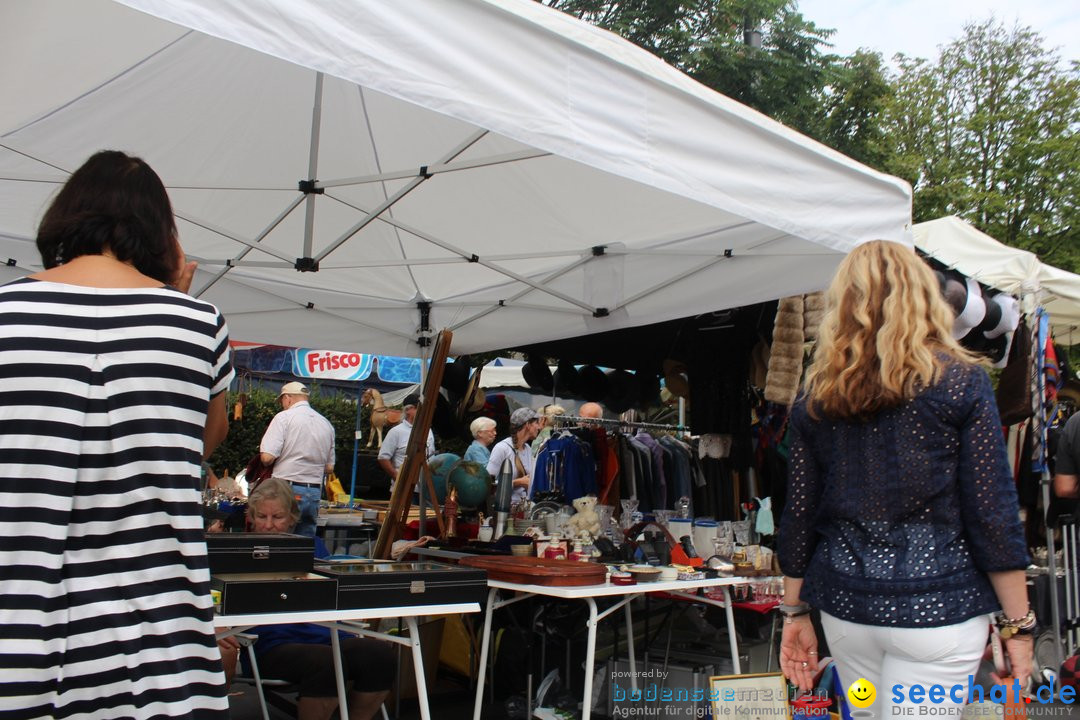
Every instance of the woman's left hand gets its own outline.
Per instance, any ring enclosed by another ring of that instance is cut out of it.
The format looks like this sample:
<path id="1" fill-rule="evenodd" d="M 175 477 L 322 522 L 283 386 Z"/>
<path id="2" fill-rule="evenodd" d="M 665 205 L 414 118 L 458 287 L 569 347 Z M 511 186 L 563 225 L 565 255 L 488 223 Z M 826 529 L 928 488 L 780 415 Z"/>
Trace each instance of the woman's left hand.
<path id="1" fill-rule="evenodd" d="M 810 691 L 814 686 L 814 679 L 818 673 L 817 636 L 808 614 L 784 620 L 780 653 L 780 667 L 787 679 L 804 691 Z"/>
<path id="2" fill-rule="evenodd" d="M 1023 635 L 1016 634 L 1006 640 L 1003 644 L 1008 663 L 1010 676 L 1019 680 L 1022 688 L 1027 688 L 1031 675 L 1033 664 L 1033 649 L 1034 643 L 1033 636 L 1029 634 Z M 991 676 L 995 683 L 1000 683 L 1001 679 L 996 672 L 992 672 Z"/>

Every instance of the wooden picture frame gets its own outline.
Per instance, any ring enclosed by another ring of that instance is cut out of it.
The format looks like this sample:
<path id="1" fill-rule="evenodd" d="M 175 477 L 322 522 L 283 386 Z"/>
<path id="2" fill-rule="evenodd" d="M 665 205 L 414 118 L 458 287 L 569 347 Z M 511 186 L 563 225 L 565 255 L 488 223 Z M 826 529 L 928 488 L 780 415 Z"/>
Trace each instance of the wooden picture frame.
<path id="1" fill-rule="evenodd" d="M 714 676 L 709 677 L 709 699 L 714 720 L 791 720 L 791 713 L 787 680 L 782 673 L 761 673 L 738 675 Z"/>

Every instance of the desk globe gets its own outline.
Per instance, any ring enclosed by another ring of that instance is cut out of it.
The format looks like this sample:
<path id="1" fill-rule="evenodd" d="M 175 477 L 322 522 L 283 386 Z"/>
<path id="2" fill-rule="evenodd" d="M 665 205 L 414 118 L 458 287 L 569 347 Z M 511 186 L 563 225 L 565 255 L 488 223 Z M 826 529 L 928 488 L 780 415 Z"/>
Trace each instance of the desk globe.
<path id="1" fill-rule="evenodd" d="M 491 487 L 491 479 L 485 467 L 478 463 L 462 460 L 461 456 L 451 453 L 443 453 L 434 456 L 429 460 L 436 496 L 440 503 L 445 501 L 448 481 L 450 486 L 457 489 L 457 498 L 459 506 L 463 508 L 474 508 L 483 504 L 487 498 Z"/>

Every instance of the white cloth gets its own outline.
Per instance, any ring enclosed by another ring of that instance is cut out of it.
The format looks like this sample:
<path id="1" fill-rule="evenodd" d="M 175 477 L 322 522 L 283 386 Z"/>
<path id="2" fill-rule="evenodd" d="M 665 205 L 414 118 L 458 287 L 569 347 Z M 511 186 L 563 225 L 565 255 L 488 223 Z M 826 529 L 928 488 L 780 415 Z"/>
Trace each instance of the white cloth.
<path id="1" fill-rule="evenodd" d="M 988 637 L 989 618 L 984 614 L 950 626 L 926 628 L 904 628 L 858 624 L 842 620 L 823 612 L 821 622 L 830 651 L 834 658 L 842 685 L 845 689 L 860 678 L 868 680 L 877 689 L 875 703 L 869 708 L 879 720 L 895 717 L 893 707 L 925 707 L 926 700 L 920 705 L 911 701 L 909 691 L 912 685 L 920 684 L 925 688 L 940 684 L 945 690 L 943 701 L 935 704 L 942 718 L 959 718 L 967 699 L 967 678 L 978 670 Z M 893 686 L 902 685 L 904 703 L 893 703 Z M 959 702 L 948 693 L 954 684 L 965 686 Z"/>
<path id="2" fill-rule="evenodd" d="M 391 460 L 394 470 L 399 471 L 404 462 L 409 438 L 413 425 L 404 419 L 400 423 L 391 428 L 386 434 L 380 447 L 377 458 Z M 429 428 L 427 440 L 426 456 L 430 457 L 435 454 L 434 436 Z"/>
<path id="3" fill-rule="evenodd" d="M 274 417 L 265 432 L 260 445 L 260 451 L 275 456 L 273 475 L 292 482 L 321 487 L 327 466 L 335 463 L 334 442 L 334 428 L 328 420 L 313 409 L 307 401 L 299 400 L 288 409 L 280 412 Z"/>
<path id="4" fill-rule="evenodd" d="M 512 460 L 515 454 L 512 443 L 512 438 L 508 437 L 497 443 L 492 449 L 490 458 L 487 467 L 488 472 L 492 477 L 497 479 L 503 463 L 508 458 Z M 529 476 L 529 488 L 515 487 L 511 499 L 512 504 L 521 502 L 528 496 L 531 489 L 532 479 L 534 468 L 534 459 L 531 447 L 527 442 L 517 453 L 525 472 L 524 474 Z M 516 463 L 512 463 L 514 467 L 514 480 L 523 476 Z"/>

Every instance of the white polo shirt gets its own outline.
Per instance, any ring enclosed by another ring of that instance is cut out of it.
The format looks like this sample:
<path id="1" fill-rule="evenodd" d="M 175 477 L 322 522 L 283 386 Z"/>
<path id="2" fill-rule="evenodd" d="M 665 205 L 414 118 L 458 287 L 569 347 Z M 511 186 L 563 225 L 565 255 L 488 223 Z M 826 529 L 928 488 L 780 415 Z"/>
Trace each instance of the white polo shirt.
<path id="1" fill-rule="evenodd" d="M 391 428 L 384 437 L 377 458 L 390 460 L 395 471 L 399 471 L 404 462 L 409 438 L 413 425 L 403 418 L 400 423 Z M 428 433 L 426 453 L 427 457 L 434 455 L 435 451 L 434 437 L 430 428 Z"/>
<path id="2" fill-rule="evenodd" d="M 333 465 L 335 461 L 334 443 L 335 433 L 332 424 L 324 417 L 313 409 L 306 400 L 298 400 L 288 409 L 277 413 L 268 426 L 260 444 L 260 452 L 276 456 L 272 474 L 291 482 L 321 487 L 326 465 Z"/>

